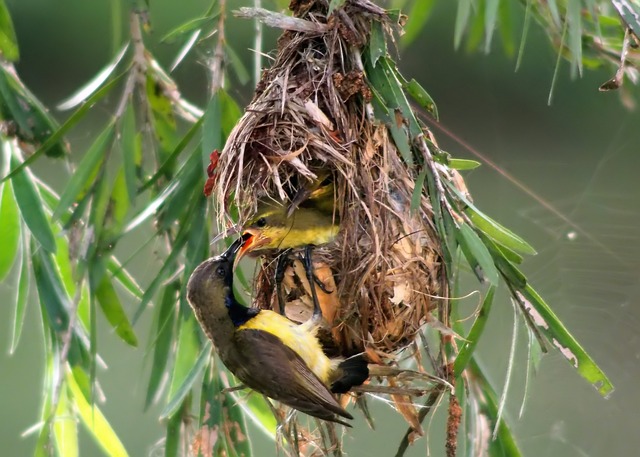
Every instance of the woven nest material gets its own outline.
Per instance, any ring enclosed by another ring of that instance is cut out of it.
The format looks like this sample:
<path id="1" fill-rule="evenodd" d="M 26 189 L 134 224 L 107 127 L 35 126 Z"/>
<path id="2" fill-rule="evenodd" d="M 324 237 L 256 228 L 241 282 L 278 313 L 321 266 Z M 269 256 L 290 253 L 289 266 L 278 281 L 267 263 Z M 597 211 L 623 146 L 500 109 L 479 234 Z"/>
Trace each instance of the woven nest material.
<path id="1" fill-rule="evenodd" d="M 348 355 L 366 350 L 384 358 L 407 346 L 427 320 L 430 312 L 447 293 L 445 275 L 429 199 L 422 191 L 411 209 L 417 172 L 403 161 L 385 126 L 374 119 L 368 102 L 371 96 L 363 71 L 360 56 L 373 20 L 388 24 L 384 11 L 370 3 L 360 0 L 357 5 L 348 2 L 343 11 L 326 19 L 326 6 L 319 2 L 291 2 L 294 15 L 307 21 L 321 31 L 286 31 L 279 40 L 278 52 L 271 68 L 264 71 L 253 100 L 231 134 L 220 156 L 215 190 L 221 225 L 229 224 L 231 207 L 237 208 L 240 225 L 254 214 L 259 199 L 288 200 L 292 190 L 314 180 L 319 169 L 332 174 L 335 187 L 335 209 L 340 221 L 340 233 L 335 241 L 314 251 L 314 270 L 330 294 L 318 289 L 325 319 L 329 322 L 338 353 Z M 286 272 L 283 285 L 287 294 L 287 315 L 299 321 L 306 319 L 311 309 L 310 288 L 297 260 Z M 258 307 L 272 308 L 274 302 L 273 255 L 267 255 L 256 278 L 254 296 Z"/>

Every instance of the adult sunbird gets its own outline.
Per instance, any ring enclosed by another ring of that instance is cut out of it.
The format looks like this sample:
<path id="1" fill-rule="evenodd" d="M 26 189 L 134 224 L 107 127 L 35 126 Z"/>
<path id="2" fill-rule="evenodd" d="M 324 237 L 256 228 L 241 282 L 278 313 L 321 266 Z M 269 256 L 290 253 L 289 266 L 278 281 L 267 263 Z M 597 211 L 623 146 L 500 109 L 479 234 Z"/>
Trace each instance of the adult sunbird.
<path id="1" fill-rule="evenodd" d="M 212 341 L 223 363 L 244 385 L 291 407 L 315 417 L 349 426 L 342 418 L 349 419 L 354 418 L 337 403 L 328 386 L 335 392 L 347 392 L 352 386 L 362 384 L 369 377 L 366 362 L 362 357 L 330 360 L 324 353 L 316 336 L 318 321 L 314 318 L 300 325 L 273 311 L 245 307 L 238 302 L 233 293 L 233 266 L 236 255 L 244 240 L 240 238 L 219 256 L 208 259 L 199 265 L 192 274 L 187 285 L 187 297 L 204 331 Z"/>

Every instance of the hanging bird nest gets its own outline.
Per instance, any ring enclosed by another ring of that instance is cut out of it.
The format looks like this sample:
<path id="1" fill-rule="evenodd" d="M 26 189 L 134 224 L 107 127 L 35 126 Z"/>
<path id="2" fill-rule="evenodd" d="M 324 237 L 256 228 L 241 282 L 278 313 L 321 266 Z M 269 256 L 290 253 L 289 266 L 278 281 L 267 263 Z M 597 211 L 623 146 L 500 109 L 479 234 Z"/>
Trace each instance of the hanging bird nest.
<path id="1" fill-rule="evenodd" d="M 264 71 L 253 100 L 231 134 L 219 158 L 215 191 L 220 225 L 243 223 L 254 215 L 259 200 L 271 199 L 286 202 L 298 190 L 318 178 L 319 173 L 330 175 L 334 185 L 335 217 L 341 227 L 336 241 L 314 250 L 313 264 L 316 276 L 324 283 L 326 291 L 317 288 L 324 316 L 331 328 L 332 339 L 338 353 L 345 356 L 366 351 L 376 360 L 394 359 L 397 352 L 412 342 L 420 328 L 430 319 L 430 313 L 448 293 L 430 199 L 421 189 L 414 193 L 418 171 L 403 160 L 386 126 L 375 119 L 370 103 L 372 94 L 366 79 L 361 58 L 363 46 L 368 42 L 372 23 L 377 21 L 389 32 L 391 24 L 384 10 L 367 1 L 347 2 L 344 8 L 327 18 L 328 1 L 292 1 L 291 8 L 296 18 L 280 38 L 277 55 L 270 69 Z M 310 287 L 298 260 L 285 273 L 283 284 L 287 297 L 286 315 L 297 321 L 304 321 L 311 313 Z M 274 308 L 274 259 L 276 254 L 266 255 L 255 281 L 254 298 L 260 308 Z"/>

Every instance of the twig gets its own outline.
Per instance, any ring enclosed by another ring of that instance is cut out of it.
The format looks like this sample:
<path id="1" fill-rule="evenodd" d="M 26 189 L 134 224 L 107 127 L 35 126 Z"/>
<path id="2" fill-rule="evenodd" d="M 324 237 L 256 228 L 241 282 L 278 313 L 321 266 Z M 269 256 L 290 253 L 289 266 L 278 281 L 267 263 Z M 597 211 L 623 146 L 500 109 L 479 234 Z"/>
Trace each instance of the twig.
<path id="1" fill-rule="evenodd" d="M 244 18 L 255 19 L 271 27 L 300 32 L 316 34 L 322 34 L 328 32 L 330 27 L 325 24 L 316 23 L 302 19 L 289 16 L 280 13 L 276 13 L 262 8 L 255 8 L 243 7 L 232 12 L 237 17 Z"/>

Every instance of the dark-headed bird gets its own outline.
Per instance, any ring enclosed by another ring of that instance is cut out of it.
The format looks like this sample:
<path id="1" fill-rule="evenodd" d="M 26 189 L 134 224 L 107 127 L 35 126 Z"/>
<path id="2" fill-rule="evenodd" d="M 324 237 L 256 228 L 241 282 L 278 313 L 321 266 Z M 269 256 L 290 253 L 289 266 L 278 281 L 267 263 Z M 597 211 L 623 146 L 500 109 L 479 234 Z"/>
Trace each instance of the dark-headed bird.
<path id="1" fill-rule="evenodd" d="M 187 288 L 187 297 L 204 331 L 212 341 L 223 363 L 245 386 L 298 410 L 318 418 L 347 425 L 341 418 L 352 419 L 351 415 L 339 405 L 331 392 L 347 392 L 351 386 L 362 384 L 368 377 L 367 361 L 361 356 L 344 359 L 329 359 L 324 353 L 316 335 L 319 319 L 313 318 L 300 325 L 273 311 L 245 307 L 238 302 L 233 293 L 233 267 L 236 254 L 245 240 L 241 237 L 225 252 L 219 256 L 208 259 L 198 266 L 191 276 Z"/>

